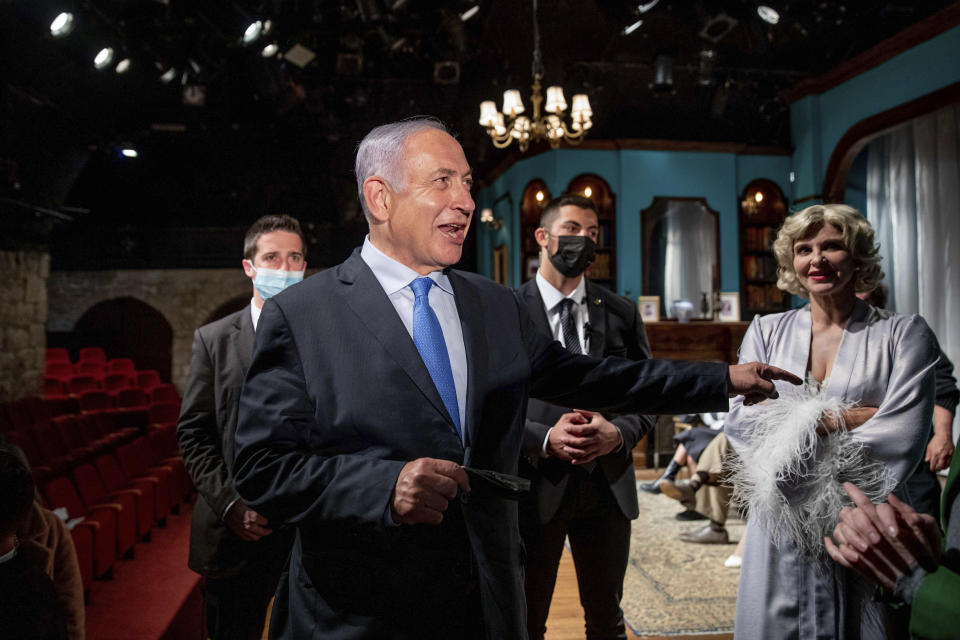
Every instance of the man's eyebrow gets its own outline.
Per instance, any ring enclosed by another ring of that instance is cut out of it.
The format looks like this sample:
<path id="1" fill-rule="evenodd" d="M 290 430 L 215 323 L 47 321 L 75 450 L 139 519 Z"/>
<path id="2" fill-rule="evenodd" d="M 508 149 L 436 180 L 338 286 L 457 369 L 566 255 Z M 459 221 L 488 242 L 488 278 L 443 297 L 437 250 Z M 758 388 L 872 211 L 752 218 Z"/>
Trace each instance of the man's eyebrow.
<path id="1" fill-rule="evenodd" d="M 434 171 L 434 175 L 452 176 L 456 176 L 460 175 L 455 169 L 449 168 L 440 168 Z M 472 169 L 470 169 L 465 173 L 464 172 L 463 177 L 472 177 Z"/>

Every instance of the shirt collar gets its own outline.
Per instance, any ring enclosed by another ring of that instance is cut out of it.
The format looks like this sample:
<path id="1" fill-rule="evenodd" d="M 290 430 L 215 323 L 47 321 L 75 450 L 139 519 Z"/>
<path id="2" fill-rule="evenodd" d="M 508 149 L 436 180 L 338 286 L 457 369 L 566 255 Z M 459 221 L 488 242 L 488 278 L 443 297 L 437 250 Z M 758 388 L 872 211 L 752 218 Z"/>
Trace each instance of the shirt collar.
<path id="1" fill-rule="evenodd" d="M 253 326 L 254 331 L 256 331 L 258 321 L 262 311 L 262 308 L 258 308 L 253 298 L 252 297 L 250 306 L 251 308 L 251 318 Z"/>
<path id="2" fill-rule="evenodd" d="M 373 245 L 367 234 L 361 249 L 361 257 L 370 268 L 388 296 L 407 288 L 412 281 L 421 276 L 416 271 L 388 256 Z M 438 270 L 427 274 L 440 289 L 451 295 L 455 295 L 449 280 L 444 270 Z"/>
<path id="3" fill-rule="evenodd" d="M 576 287 L 569 295 L 565 296 L 544 278 L 538 269 L 536 276 L 536 283 L 540 292 L 541 297 L 547 310 L 552 312 L 563 299 L 568 298 L 572 300 L 578 305 L 582 305 L 585 298 L 585 283 L 586 279 L 582 276 Z"/>

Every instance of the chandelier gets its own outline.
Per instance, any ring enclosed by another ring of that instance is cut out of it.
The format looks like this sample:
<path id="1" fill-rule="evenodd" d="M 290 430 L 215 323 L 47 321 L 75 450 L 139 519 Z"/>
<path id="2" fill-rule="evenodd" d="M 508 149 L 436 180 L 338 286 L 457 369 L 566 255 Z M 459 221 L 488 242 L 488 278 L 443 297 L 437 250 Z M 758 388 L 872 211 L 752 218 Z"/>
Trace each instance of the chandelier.
<path id="1" fill-rule="evenodd" d="M 519 91 L 514 89 L 504 91 L 503 110 L 498 112 L 494 100 L 481 102 L 479 124 L 485 128 L 495 148 L 506 148 L 516 139 L 521 152 L 525 152 L 530 143 L 546 139 L 554 149 L 564 140 L 573 145 L 579 144 L 592 126 L 592 112 L 587 94 L 574 95 L 570 114 L 571 122 L 569 129 L 563 118 L 563 113 L 568 107 L 561 86 L 548 87 L 544 110 L 547 115 L 540 113 L 543 100 L 541 80 L 544 72 L 540 47 L 537 19 L 537 0 L 533 0 L 534 47 L 532 69 L 533 79 L 531 101 L 533 110 L 532 119 L 524 115 L 525 109 Z"/>

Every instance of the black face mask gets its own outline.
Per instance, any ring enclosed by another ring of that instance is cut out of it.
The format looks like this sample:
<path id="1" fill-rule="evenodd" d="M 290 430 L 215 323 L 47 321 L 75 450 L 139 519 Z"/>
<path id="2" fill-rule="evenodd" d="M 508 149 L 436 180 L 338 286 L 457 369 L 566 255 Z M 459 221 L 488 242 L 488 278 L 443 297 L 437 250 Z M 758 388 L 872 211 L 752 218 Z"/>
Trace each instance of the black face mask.
<path id="1" fill-rule="evenodd" d="M 587 236 L 557 236 L 558 242 L 557 252 L 549 256 L 551 264 L 563 275 L 567 277 L 576 277 L 582 274 L 595 258 L 596 242 Z"/>

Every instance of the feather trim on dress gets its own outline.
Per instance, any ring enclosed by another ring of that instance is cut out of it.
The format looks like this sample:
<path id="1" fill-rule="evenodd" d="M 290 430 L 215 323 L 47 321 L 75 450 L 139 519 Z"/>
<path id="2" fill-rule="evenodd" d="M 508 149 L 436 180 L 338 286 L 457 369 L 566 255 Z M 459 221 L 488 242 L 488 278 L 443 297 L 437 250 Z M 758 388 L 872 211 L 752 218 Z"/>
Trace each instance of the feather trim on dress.
<path id="1" fill-rule="evenodd" d="M 780 397 L 740 411 L 747 443 L 730 461 L 728 466 L 739 502 L 748 508 L 750 519 L 756 518 L 778 548 L 787 540 L 808 556 L 821 559 L 826 556 L 823 537 L 832 534 L 842 507 L 852 505 L 842 486 L 844 482 L 853 482 L 875 502 L 883 501 L 896 486 L 896 481 L 884 465 L 872 459 L 862 443 L 854 439 L 842 425 L 836 432 L 820 435 L 816 431 L 821 416 L 840 413 L 856 405 L 838 398 L 826 397 L 815 379 L 809 378 L 805 385 L 780 389 Z"/>

